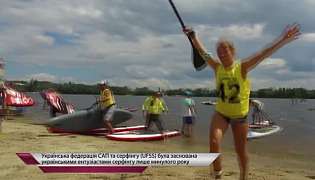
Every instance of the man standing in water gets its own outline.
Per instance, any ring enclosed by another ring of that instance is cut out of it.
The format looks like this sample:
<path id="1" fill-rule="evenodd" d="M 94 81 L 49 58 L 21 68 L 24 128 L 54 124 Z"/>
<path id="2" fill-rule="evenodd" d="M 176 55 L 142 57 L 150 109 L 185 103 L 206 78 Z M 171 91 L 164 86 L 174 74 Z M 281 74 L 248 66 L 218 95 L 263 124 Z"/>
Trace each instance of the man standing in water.
<path id="1" fill-rule="evenodd" d="M 182 126 L 181 130 L 182 134 L 188 137 L 190 137 L 192 134 L 192 127 L 194 123 L 195 117 L 196 116 L 195 103 L 193 99 L 192 98 L 192 92 L 188 91 L 183 92 L 185 93 L 185 97 L 182 102 L 183 112 Z"/>
<path id="2" fill-rule="evenodd" d="M 233 133 L 235 148 L 239 161 L 240 175 L 240 180 L 246 180 L 248 176 L 248 163 L 247 140 L 248 127 L 247 118 L 249 107 L 250 83 L 247 74 L 260 63 L 265 59 L 270 56 L 276 51 L 285 45 L 297 39 L 300 34 L 300 27 L 297 23 L 286 27 L 281 35 L 268 46 L 260 51 L 239 62 L 235 62 L 236 58 L 236 51 L 232 42 L 221 38 L 217 43 L 217 54 L 219 59 L 215 59 L 210 56 L 204 46 L 198 38 L 195 32 L 190 27 L 183 30 L 186 35 L 191 39 L 194 46 L 203 58 L 208 64 L 210 68 L 214 70 L 216 81 L 216 86 L 218 94 L 217 102 L 215 112 L 212 117 L 209 136 L 210 153 L 221 153 L 221 142 L 226 131 L 230 125 Z M 214 175 L 215 179 L 221 179 L 222 174 L 221 155 L 214 161 L 213 165 Z"/>
<path id="3" fill-rule="evenodd" d="M 162 96 L 161 92 L 157 91 L 159 92 L 155 92 L 153 95 L 146 98 L 142 107 L 144 117 L 146 122 L 145 121 L 146 130 L 150 129 L 152 122 L 154 122 L 162 135 L 164 131 L 163 124 L 161 119 L 161 115 L 163 112 L 167 113 L 168 111 L 168 109 L 164 101 L 161 97 Z"/>
<path id="4" fill-rule="evenodd" d="M 113 94 L 108 85 L 108 81 L 104 80 L 100 82 L 100 106 L 102 110 L 103 114 L 103 119 L 105 128 L 107 128 L 109 132 L 109 133 L 113 133 L 112 120 L 115 108 L 116 108 L 115 101 Z"/>

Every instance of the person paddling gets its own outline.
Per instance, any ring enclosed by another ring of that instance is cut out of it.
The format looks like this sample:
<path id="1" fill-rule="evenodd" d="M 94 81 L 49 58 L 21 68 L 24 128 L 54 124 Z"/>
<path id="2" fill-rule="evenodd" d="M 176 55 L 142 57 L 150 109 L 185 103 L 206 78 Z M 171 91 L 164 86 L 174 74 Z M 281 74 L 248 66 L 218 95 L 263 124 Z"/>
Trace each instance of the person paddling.
<path id="1" fill-rule="evenodd" d="M 210 153 L 221 153 L 221 142 L 225 133 L 229 126 L 231 126 L 234 138 L 235 150 L 238 156 L 240 172 L 240 180 L 247 180 L 248 171 L 247 133 L 248 129 L 247 117 L 249 110 L 250 81 L 247 74 L 266 58 L 270 56 L 276 51 L 285 45 L 297 39 L 301 33 L 300 32 L 300 26 L 297 24 L 292 24 L 287 26 L 281 35 L 265 48 L 249 57 L 244 59 L 241 61 L 236 61 L 236 50 L 233 43 L 225 39 L 220 39 L 217 43 L 216 49 L 217 51 L 218 59 L 213 58 L 208 54 L 206 49 L 197 36 L 195 32 L 190 28 L 184 28 L 183 32 L 191 39 L 194 46 L 208 64 L 215 72 L 216 86 L 218 94 L 217 102 L 215 112 L 212 117 L 209 136 Z M 222 175 L 221 155 L 213 162 L 213 167 L 215 179 L 220 179 Z"/>

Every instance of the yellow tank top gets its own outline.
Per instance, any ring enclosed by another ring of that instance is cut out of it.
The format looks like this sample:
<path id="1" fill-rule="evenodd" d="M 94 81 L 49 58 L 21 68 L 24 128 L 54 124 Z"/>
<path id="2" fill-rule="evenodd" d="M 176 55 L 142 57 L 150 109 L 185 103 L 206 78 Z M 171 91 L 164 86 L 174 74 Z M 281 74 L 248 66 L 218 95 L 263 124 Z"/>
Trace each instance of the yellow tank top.
<path id="1" fill-rule="evenodd" d="M 142 109 L 145 111 L 146 111 L 151 114 L 161 114 L 161 113 L 166 111 L 168 110 L 166 105 L 164 101 L 165 100 L 163 100 L 159 98 L 154 98 L 151 96 L 147 98 L 146 99 L 143 105 Z"/>
<path id="2" fill-rule="evenodd" d="M 241 73 L 241 65 L 238 61 L 230 69 L 226 69 L 220 64 L 216 70 L 216 87 L 218 95 L 216 107 L 216 111 L 227 117 L 233 119 L 242 118 L 248 115 L 249 109 L 250 82 L 247 78 L 243 80 Z"/>
<path id="3" fill-rule="evenodd" d="M 113 95 L 111 91 L 112 90 L 106 89 L 105 89 L 101 91 L 100 94 L 100 103 L 102 108 L 106 108 L 114 104 L 115 104 L 115 100 Z"/>

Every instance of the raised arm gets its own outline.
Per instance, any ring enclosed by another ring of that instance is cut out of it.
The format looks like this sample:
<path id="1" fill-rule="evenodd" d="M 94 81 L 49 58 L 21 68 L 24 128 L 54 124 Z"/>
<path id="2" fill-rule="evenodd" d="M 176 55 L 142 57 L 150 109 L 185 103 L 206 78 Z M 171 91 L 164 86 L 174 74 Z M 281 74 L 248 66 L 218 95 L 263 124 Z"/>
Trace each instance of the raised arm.
<path id="1" fill-rule="evenodd" d="M 291 24 L 293 25 L 288 25 L 284 30 L 282 34 L 269 45 L 265 48 L 249 57 L 245 59 L 244 60 L 242 64 L 242 74 L 244 78 L 248 72 L 254 68 L 265 59 L 270 56 L 279 49 L 285 45 L 297 39 L 301 33 L 300 32 L 300 25 L 298 24 Z"/>
<path id="2" fill-rule="evenodd" d="M 198 51 L 203 59 L 203 60 L 207 62 L 207 64 L 215 70 L 219 64 L 217 61 L 216 61 L 208 54 L 206 49 L 203 44 L 199 39 L 194 31 L 190 28 L 187 28 L 183 29 L 183 31 L 192 41 L 194 46 Z"/>

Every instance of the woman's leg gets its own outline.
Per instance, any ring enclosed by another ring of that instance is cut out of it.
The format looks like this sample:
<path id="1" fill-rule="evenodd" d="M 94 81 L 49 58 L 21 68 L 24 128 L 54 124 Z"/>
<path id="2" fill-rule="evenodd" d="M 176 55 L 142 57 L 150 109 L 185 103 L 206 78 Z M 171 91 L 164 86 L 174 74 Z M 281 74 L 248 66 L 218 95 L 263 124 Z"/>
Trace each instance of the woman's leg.
<path id="1" fill-rule="evenodd" d="M 111 108 L 110 106 L 106 112 L 106 114 L 104 114 L 103 119 L 103 121 L 106 129 L 107 128 L 109 132 L 110 133 L 114 133 L 114 130 L 112 125 L 114 110 L 115 110 L 115 106 L 111 106 Z"/>
<path id="2" fill-rule="evenodd" d="M 188 127 L 188 132 L 187 136 L 190 137 L 192 136 L 192 124 L 188 124 L 188 125 L 187 129 Z"/>
<path id="3" fill-rule="evenodd" d="M 220 147 L 221 141 L 223 137 L 225 132 L 228 128 L 228 123 L 224 117 L 219 114 L 216 111 L 212 118 L 210 129 L 209 141 L 210 149 L 210 153 L 219 153 L 221 152 Z M 222 167 L 221 162 L 221 154 L 213 163 L 213 167 L 214 171 L 221 171 Z"/>
<path id="4" fill-rule="evenodd" d="M 154 122 L 156 126 L 162 135 L 163 133 L 164 135 L 164 129 L 161 117 L 159 116 L 161 115 L 157 115 L 154 120 Z"/>
<path id="5" fill-rule="evenodd" d="M 188 126 L 188 130 L 190 138 L 193 134 L 193 126 L 195 122 L 195 118 L 194 120 L 195 117 L 191 116 L 190 118 L 191 118 L 190 124 Z"/>
<path id="6" fill-rule="evenodd" d="M 238 159 L 240 170 L 240 180 L 246 180 L 248 175 L 248 160 L 247 143 L 248 123 L 246 122 L 237 122 L 232 124 L 232 129 L 234 140 L 235 149 L 238 157 Z"/>
<path id="7" fill-rule="evenodd" d="M 185 125 L 186 127 L 185 117 L 182 117 L 182 124 L 181 131 L 182 135 L 185 135 Z"/>
<path id="8" fill-rule="evenodd" d="M 150 129 L 152 122 L 151 118 L 152 118 L 151 114 L 147 113 L 146 116 L 145 129 L 146 131 L 150 130 Z"/>

